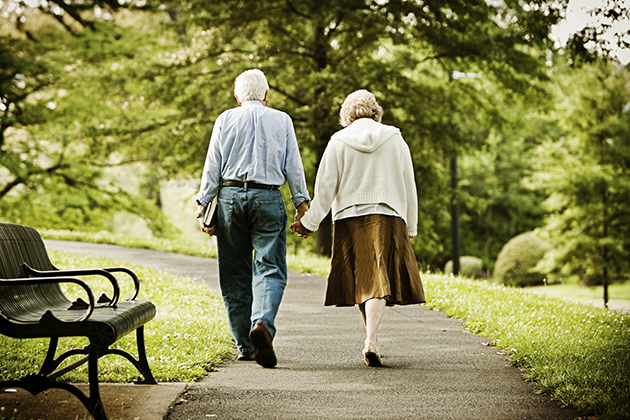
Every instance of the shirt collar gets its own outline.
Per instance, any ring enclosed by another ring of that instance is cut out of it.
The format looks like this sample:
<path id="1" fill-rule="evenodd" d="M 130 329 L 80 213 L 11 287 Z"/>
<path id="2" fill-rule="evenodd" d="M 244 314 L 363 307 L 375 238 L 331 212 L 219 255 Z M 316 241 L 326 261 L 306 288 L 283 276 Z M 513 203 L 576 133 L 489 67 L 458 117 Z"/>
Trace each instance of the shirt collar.
<path id="1" fill-rule="evenodd" d="M 251 100 L 244 102 L 240 105 L 243 106 L 263 106 L 263 105 L 260 101 L 256 100 Z"/>

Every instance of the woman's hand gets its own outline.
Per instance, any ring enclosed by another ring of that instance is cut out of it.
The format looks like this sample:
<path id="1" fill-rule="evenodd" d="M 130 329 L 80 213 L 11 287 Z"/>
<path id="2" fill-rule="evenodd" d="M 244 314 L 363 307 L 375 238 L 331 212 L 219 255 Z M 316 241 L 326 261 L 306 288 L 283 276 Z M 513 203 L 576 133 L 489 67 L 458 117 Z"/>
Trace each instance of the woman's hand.
<path id="1" fill-rule="evenodd" d="M 307 238 L 313 233 L 302 225 L 300 221 L 295 221 L 291 226 L 291 230 L 292 234 L 297 232 L 300 237 Z"/>
<path id="2" fill-rule="evenodd" d="M 306 201 L 303 201 L 296 209 L 296 214 L 294 219 L 294 223 L 290 226 L 292 234 L 297 232 L 300 237 L 307 238 L 312 234 L 312 231 L 308 230 L 301 224 L 300 220 L 308 210 L 308 205 Z"/>

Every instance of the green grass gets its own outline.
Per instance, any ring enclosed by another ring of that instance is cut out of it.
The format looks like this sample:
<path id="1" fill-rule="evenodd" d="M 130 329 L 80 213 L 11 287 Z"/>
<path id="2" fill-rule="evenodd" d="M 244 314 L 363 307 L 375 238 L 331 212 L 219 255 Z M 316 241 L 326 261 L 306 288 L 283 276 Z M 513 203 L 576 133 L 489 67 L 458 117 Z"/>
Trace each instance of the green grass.
<path id="1" fill-rule="evenodd" d="M 330 258 L 317 256 L 313 254 L 303 253 L 298 253 L 297 255 L 291 254 L 287 254 L 287 264 L 289 269 L 303 273 L 310 273 L 325 277 L 327 277 L 330 269 Z"/>
<path id="2" fill-rule="evenodd" d="M 193 381 L 202 377 L 233 352 L 232 340 L 227 325 L 224 308 L 220 296 L 208 290 L 205 286 L 155 270 L 134 266 L 126 266 L 136 272 L 141 280 L 139 299 L 152 301 L 158 309 L 156 317 L 145 326 L 145 338 L 148 358 L 155 378 L 159 381 Z M 4 355 L 0 360 L 0 380 L 20 377 L 27 373 L 36 373 L 44 359 L 48 343 L 48 339 L 16 339 L 0 336 L 0 353 Z M 106 382 L 129 382 L 137 379 L 139 374 L 131 364 L 120 356 L 109 355 L 99 360 L 99 379 Z M 103 259 L 93 259 L 73 254 L 50 251 L 52 262 L 61 269 L 121 266 L 114 261 Z M 112 347 L 126 350 L 137 357 L 135 334 L 127 334 Z M 75 382 L 87 382 L 87 364 L 62 376 L 62 381 Z M 60 338 L 60 351 L 87 345 L 87 340 L 79 338 Z M 107 284 L 93 278 L 88 281 L 98 297 L 102 291 L 109 292 Z M 132 283 L 119 276 L 122 291 L 121 299 L 129 296 L 132 287 L 121 285 Z"/>
<path id="3" fill-rule="evenodd" d="M 572 302 L 556 297 L 538 295 L 528 290 L 504 287 L 481 282 L 440 275 L 424 275 L 423 279 L 427 295 L 427 306 L 444 312 L 450 316 L 464 319 L 466 327 L 472 332 L 489 338 L 493 344 L 510 356 L 511 364 L 524 370 L 526 379 L 535 382 L 542 391 L 550 394 L 562 402 L 590 415 L 596 415 L 600 419 L 626 419 L 630 414 L 630 313 L 601 309 L 585 303 Z"/>
<path id="4" fill-rule="evenodd" d="M 603 306 L 603 286 L 593 286 L 587 287 L 574 284 L 558 284 L 556 285 L 532 287 L 530 290 L 542 295 L 557 297 L 569 300 L 587 302 L 599 306 Z M 630 282 L 612 284 L 608 286 L 609 303 L 609 307 L 613 308 L 630 308 Z"/>
<path id="5" fill-rule="evenodd" d="M 207 240 L 197 241 L 191 241 L 184 236 L 174 239 L 157 238 L 152 236 L 130 236 L 115 234 L 105 231 L 93 233 L 88 233 L 65 230 L 39 230 L 42 237 L 46 239 L 51 239 L 75 241 L 106 244 L 113 244 L 135 248 L 150 249 L 202 257 L 217 258 L 216 247 L 212 246 L 210 239 L 206 236 Z"/>

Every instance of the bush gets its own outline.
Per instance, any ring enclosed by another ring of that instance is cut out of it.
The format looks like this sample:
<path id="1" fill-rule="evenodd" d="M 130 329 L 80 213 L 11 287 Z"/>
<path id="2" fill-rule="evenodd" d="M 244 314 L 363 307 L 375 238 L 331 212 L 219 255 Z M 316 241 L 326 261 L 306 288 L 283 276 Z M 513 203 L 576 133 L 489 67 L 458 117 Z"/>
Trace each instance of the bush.
<path id="1" fill-rule="evenodd" d="M 535 268 L 546 252 L 550 250 L 550 246 L 546 242 L 539 238 L 532 232 L 528 232 L 519 235 L 513 238 L 503 247 L 498 256 L 496 262 L 494 276 L 498 282 L 510 286 L 520 286 L 520 287 L 543 284 L 543 280 L 547 274 L 535 270 Z"/>
<path id="2" fill-rule="evenodd" d="M 474 278 L 483 278 L 483 264 L 482 260 L 476 257 L 472 256 L 462 256 L 460 259 L 460 274 L 465 277 Z M 453 261 L 449 260 L 446 264 L 444 268 L 444 273 L 449 274 L 453 272 Z"/>

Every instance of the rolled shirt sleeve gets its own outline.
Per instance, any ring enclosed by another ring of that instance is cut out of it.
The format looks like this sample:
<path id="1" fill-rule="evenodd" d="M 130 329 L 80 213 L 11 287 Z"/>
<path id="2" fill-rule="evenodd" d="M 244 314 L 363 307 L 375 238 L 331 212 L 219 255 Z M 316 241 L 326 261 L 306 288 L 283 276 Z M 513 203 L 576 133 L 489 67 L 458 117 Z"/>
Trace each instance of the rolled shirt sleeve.
<path id="1" fill-rule="evenodd" d="M 285 176 L 286 176 L 291 194 L 291 199 L 295 207 L 305 201 L 310 203 L 310 199 L 307 188 L 304 173 L 303 166 L 300 154 L 293 124 L 287 114 L 287 144 L 285 166 Z"/>
<path id="2" fill-rule="evenodd" d="M 202 174 L 200 190 L 196 198 L 197 203 L 206 206 L 212 201 L 217 193 L 220 186 L 220 180 L 221 156 L 219 146 L 219 140 L 221 131 L 222 119 L 222 115 L 216 119 L 213 129 L 206 157 Z"/>

